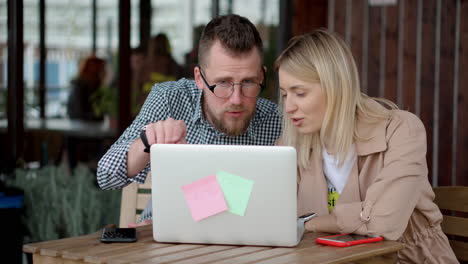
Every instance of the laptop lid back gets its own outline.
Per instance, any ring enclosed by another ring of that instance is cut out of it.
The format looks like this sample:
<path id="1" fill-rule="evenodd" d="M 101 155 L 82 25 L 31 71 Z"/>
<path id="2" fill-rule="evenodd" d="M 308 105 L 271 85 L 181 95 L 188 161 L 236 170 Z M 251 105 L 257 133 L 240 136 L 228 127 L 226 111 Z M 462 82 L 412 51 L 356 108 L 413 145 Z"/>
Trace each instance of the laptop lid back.
<path id="1" fill-rule="evenodd" d="M 161 242 L 281 246 L 295 246 L 297 242 L 297 182 L 296 151 L 293 147 L 262 146 L 203 145 L 164 144 L 151 146 L 152 195 L 153 203 L 153 234 L 156 241 Z"/>

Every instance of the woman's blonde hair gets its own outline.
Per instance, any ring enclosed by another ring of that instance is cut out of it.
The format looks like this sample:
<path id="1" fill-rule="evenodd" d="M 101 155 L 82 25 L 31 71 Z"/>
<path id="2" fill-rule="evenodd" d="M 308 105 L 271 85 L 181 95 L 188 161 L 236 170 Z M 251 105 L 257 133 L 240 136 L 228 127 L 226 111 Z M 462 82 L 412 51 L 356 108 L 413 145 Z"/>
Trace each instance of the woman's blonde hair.
<path id="1" fill-rule="evenodd" d="M 372 123 L 389 117 L 391 109 L 397 108 L 395 104 L 385 99 L 373 98 L 388 107 L 377 107 L 368 99 L 369 97 L 361 92 L 358 71 L 352 53 L 344 41 L 335 34 L 325 29 L 319 29 L 307 34 L 292 38 L 288 46 L 275 61 L 275 69 L 284 71 L 303 81 L 313 83 L 320 83 L 325 95 L 326 108 L 324 117 L 320 131 L 307 135 L 300 136 L 285 113 L 283 117 L 283 134 L 280 141 L 287 145 L 294 146 L 298 154 L 298 163 L 300 167 L 307 168 L 312 154 L 320 155 L 322 146 L 327 142 L 327 148 L 337 155 L 339 167 L 343 164 L 346 155 L 354 141 L 362 138 L 357 134 L 356 125 L 358 119 L 365 122 Z M 284 103 L 281 98 L 279 104 L 283 107 Z"/>

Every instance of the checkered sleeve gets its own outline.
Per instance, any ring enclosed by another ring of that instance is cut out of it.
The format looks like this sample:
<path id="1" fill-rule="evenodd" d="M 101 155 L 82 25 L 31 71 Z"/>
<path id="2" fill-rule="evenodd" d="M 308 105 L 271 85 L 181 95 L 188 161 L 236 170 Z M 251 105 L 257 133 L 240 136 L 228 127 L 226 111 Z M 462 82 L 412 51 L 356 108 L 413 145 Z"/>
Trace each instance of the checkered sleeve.
<path id="1" fill-rule="evenodd" d="M 100 160 L 98 164 L 97 175 L 97 180 L 100 187 L 105 190 L 119 189 L 134 181 L 139 183 L 143 183 L 149 170 L 149 164 L 139 173 L 134 177 L 130 179 L 127 175 L 127 154 L 132 142 L 138 138 L 142 127 L 146 124 L 166 119 L 169 115 L 168 111 L 169 108 L 166 94 L 166 90 L 164 86 L 155 85 L 146 100 L 138 116 L 128 128 L 124 132 L 120 137 L 110 148 L 104 156 Z"/>

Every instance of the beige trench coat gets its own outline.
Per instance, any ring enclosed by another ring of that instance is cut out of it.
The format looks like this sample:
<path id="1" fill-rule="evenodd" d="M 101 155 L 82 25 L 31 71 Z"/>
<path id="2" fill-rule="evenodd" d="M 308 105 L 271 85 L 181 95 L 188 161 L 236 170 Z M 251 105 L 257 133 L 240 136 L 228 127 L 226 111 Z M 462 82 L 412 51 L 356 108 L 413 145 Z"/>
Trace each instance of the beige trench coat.
<path id="1" fill-rule="evenodd" d="M 418 117 L 406 111 L 394 110 L 391 118 L 374 124 L 357 123 L 357 129 L 360 136 L 369 140 L 355 142 L 358 159 L 338 200 L 333 211 L 329 214 L 327 204 L 327 183 L 323 173 L 321 155 L 312 155 L 311 166 L 308 170 L 299 169 L 298 198 L 298 216 L 312 211 L 320 215 L 307 223 L 306 228 L 311 231 L 318 231 L 336 233 L 351 233 L 380 236 L 390 240 L 397 240 L 405 243 L 405 248 L 398 253 L 399 263 L 458 263 L 446 237 L 441 230 L 442 213 L 433 201 L 435 195 L 427 177 L 428 173 L 426 161 L 426 135 L 424 126 Z"/>

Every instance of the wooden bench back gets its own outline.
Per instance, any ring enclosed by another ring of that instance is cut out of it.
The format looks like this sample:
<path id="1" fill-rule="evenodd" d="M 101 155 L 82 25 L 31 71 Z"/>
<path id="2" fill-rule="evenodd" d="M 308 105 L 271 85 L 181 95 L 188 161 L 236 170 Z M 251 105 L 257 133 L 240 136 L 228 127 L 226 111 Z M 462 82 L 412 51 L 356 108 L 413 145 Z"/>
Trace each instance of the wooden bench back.
<path id="1" fill-rule="evenodd" d="M 468 236 L 468 218 L 464 217 L 468 211 L 468 187 L 464 186 L 446 186 L 442 187 L 433 188 L 436 195 L 434 202 L 439 206 L 443 213 L 443 221 L 441 225 L 444 233 L 448 235 L 451 246 L 459 260 L 464 261 L 468 261 L 468 242 L 463 242 Z M 461 212 L 463 213 L 456 213 Z"/>
<path id="2" fill-rule="evenodd" d="M 128 227 L 128 223 L 136 223 L 139 218 L 142 211 L 146 206 L 148 202 L 151 197 L 151 173 L 149 173 L 144 184 L 133 183 L 127 186 L 122 189 L 122 194 L 120 216 L 119 227 Z"/>

